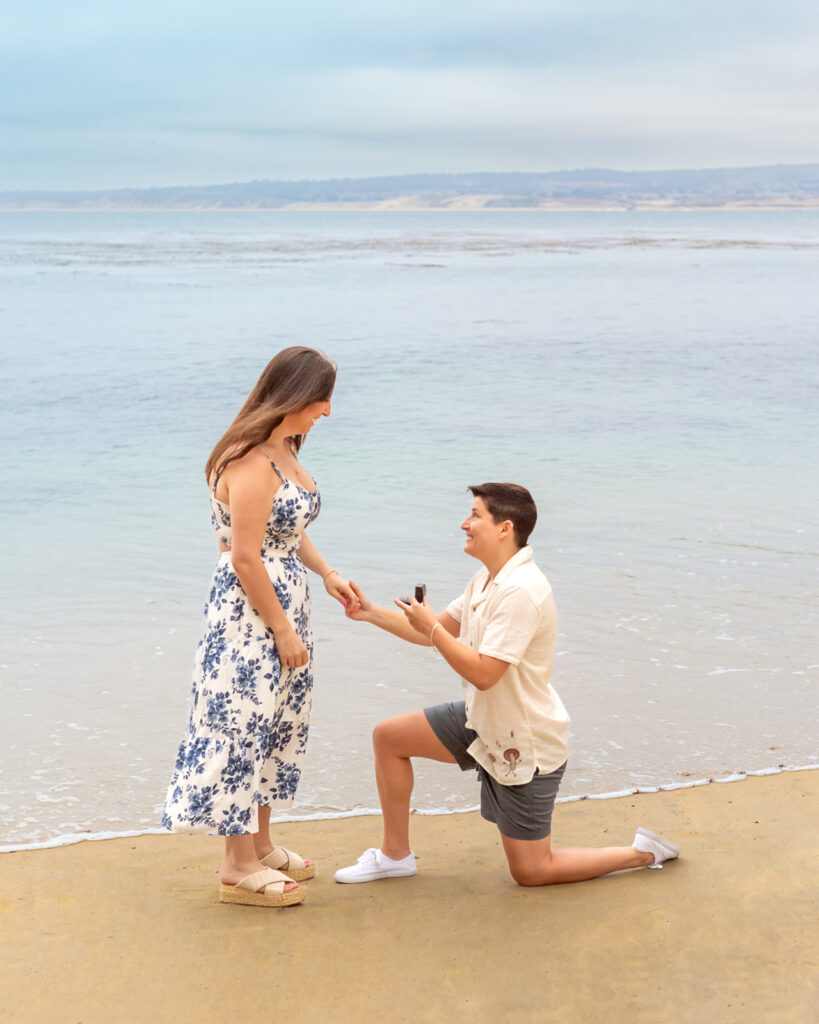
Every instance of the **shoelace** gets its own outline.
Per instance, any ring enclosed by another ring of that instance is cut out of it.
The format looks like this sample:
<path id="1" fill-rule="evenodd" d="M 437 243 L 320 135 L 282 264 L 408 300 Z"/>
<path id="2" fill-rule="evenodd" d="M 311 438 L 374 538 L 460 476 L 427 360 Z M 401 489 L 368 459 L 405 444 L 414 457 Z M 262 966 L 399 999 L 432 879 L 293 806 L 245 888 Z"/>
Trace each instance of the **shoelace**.
<path id="1" fill-rule="evenodd" d="M 368 848 L 358 859 L 357 863 L 363 863 L 367 861 L 373 861 L 379 869 L 382 865 L 382 855 L 380 849 L 374 848 Z"/>

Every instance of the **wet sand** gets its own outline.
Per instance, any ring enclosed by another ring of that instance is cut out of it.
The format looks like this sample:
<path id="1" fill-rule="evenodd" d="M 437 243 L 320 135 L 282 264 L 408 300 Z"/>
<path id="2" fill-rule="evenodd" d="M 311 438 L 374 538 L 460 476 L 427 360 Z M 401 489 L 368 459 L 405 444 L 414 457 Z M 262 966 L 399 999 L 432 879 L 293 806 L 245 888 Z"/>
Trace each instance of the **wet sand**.
<path id="1" fill-rule="evenodd" d="M 0 1002 L 4 1022 L 225 1022 L 256 1014 L 261 1021 L 304 1022 L 560 1022 L 813 1022 L 819 1005 L 819 891 L 819 771 L 804 771 L 677 791 L 558 805 L 554 814 L 554 842 L 561 845 L 629 844 L 637 824 L 662 832 L 682 846 L 682 858 L 659 871 L 640 870 L 574 885 L 521 890 L 509 878 L 495 829 L 475 814 L 414 817 L 413 843 L 420 860 L 418 877 L 359 886 L 337 886 L 331 874 L 380 839 L 380 819 L 369 817 L 282 825 L 275 838 L 319 862 L 304 905 L 281 910 L 224 906 L 218 902 L 219 839 L 172 836 L 127 838 L 0 856 Z"/>

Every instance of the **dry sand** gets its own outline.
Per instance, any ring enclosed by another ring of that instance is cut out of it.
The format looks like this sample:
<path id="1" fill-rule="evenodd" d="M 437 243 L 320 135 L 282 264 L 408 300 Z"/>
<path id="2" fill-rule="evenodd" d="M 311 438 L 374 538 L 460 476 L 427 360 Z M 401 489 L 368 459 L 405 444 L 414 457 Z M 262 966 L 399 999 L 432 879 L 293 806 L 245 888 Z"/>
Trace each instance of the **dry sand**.
<path id="1" fill-rule="evenodd" d="M 0 1020 L 15 1022 L 177 1022 L 280 1021 L 285 1024 L 368 1022 L 560 1022 L 644 1022 L 815 1022 L 819 1017 L 817 912 L 819 771 L 803 771 L 672 792 L 559 805 L 554 819 L 555 844 L 608 845 L 629 843 L 638 823 L 666 834 L 682 847 L 682 858 L 659 871 L 640 870 L 574 885 L 521 890 L 509 879 L 495 829 L 474 814 L 413 818 L 414 846 L 421 859 L 418 876 L 358 886 L 337 886 L 332 871 L 379 841 L 380 819 L 370 817 L 281 825 L 276 838 L 320 863 L 304 905 L 282 910 L 222 906 L 218 901 L 219 839 L 159 835 L 0 855 L 2 960 L 0 964 Z"/>

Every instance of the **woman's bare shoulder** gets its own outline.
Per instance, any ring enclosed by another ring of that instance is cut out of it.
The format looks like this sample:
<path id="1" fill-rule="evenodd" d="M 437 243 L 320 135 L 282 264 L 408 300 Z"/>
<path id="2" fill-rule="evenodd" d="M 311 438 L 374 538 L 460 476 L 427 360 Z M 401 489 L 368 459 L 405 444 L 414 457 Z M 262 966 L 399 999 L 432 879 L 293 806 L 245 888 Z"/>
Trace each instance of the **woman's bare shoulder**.
<path id="1" fill-rule="evenodd" d="M 216 488 L 216 497 L 222 500 L 226 500 L 229 494 L 230 489 L 238 483 L 242 485 L 261 486 L 274 493 L 281 481 L 272 468 L 270 459 L 258 445 L 242 456 L 231 460 L 220 475 Z"/>
<path id="2" fill-rule="evenodd" d="M 254 471 L 262 468 L 270 470 L 271 460 L 260 445 L 252 448 L 244 455 L 238 458 L 233 459 L 228 468 L 234 467 L 241 470 L 245 470 L 249 468 Z"/>

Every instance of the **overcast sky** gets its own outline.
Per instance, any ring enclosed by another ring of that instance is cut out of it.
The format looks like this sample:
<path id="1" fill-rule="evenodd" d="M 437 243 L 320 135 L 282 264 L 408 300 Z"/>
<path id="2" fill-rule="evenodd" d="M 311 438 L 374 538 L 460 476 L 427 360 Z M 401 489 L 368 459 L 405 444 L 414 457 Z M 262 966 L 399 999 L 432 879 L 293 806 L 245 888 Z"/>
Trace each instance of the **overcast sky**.
<path id="1" fill-rule="evenodd" d="M 815 0 L 451 0 L 412 0 L 399 6 L 387 0 L 219 0 L 4 0 L 0 9 L 0 189 L 97 188 L 398 174 L 407 172 L 545 170 L 584 167 L 641 169 L 819 162 L 819 3 Z"/>

